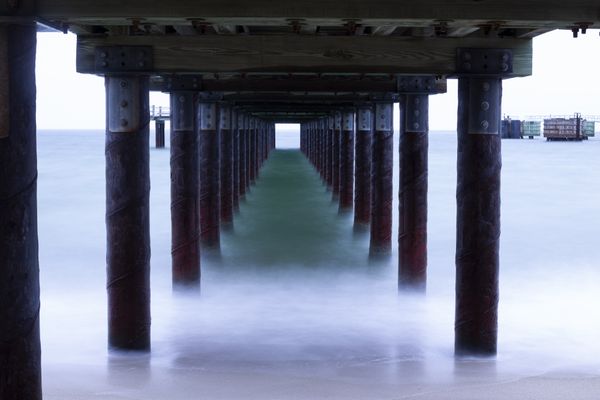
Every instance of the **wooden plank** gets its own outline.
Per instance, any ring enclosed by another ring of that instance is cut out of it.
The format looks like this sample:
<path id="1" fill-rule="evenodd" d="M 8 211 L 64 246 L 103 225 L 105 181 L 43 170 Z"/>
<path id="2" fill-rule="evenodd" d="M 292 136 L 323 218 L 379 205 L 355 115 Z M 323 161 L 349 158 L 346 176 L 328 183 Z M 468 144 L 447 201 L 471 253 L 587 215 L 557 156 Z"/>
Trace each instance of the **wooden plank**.
<path id="1" fill-rule="evenodd" d="M 476 20 L 499 21 L 553 21 L 563 25 L 578 22 L 587 22 L 600 23 L 600 9 L 597 0 L 492 0 L 474 2 L 473 0 L 431 0 L 409 1 L 385 0 L 299 0 L 289 1 L 253 0 L 250 7 L 246 0 L 172 0 L 168 2 L 140 0 L 96 0 L 92 1 L 74 0 L 38 0 L 38 14 L 48 19 L 105 19 L 125 17 L 141 18 L 168 17 L 185 19 L 192 18 L 212 18 L 239 17 L 253 19 L 257 24 L 262 19 L 276 18 L 305 19 L 337 19 L 360 20 L 364 19 L 399 20 L 448 20 L 461 21 Z"/>
<path id="2" fill-rule="evenodd" d="M 153 37 L 142 36 L 100 37 L 79 37 L 77 47 L 77 71 L 81 73 L 99 73 L 94 66 L 94 51 L 96 46 L 137 45 L 150 45 L 154 47 L 155 74 L 177 73 L 265 72 L 370 73 L 427 74 L 447 75 L 455 73 L 455 63 L 457 47 L 478 47 L 512 49 L 514 62 L 514 76 L 526 76 L 532 73 L 532 51 L 531 40 L 484 38 L 420 38 L 398 37 L 342 36 L 329 37 L 296 35 L 282 36 L 248 36 L 202 35 L 198 36 L 175 36 Z"/>

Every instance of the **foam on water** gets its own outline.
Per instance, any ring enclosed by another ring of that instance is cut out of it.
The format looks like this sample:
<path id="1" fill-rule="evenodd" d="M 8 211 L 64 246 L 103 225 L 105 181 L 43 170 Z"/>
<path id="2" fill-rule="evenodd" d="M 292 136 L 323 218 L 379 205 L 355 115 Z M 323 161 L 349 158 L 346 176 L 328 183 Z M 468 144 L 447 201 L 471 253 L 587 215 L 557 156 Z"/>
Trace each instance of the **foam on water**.
<path id="1" fill-rule="evenodd" d="M 351 215 L 340 215 L 316 172 L 297 150 L 285 149 L 273 153 L 236 217 L 234 231 L 222 234 L 222 260 L 204 260 L 202 295 L 171 293 L 170 274 L 169 151 L 151 149 L 151 197 L 153 350 L 149 355 L 109 353 L 106 349 L 104 190 L 104 138 L 102 132 L 47 132 L 39 134 L 39 206 L 43 360 L 46 398 L 257 398 L 482 398 L 505 398 L 524 393 L 544 393 L 546 398 L 560 398 L 565 392 L 582 399 L 599 388 L 600 318 L 595 306 L 600 302 L 600 248 L 595 230 L 600 221 L 599 140 L 585 143 L 547 143 L 541 140 L 503 141 L 503 181 L 499 355 L 496 359 L 455 360 L 453 356 L 456 141 L 453 133 L 432 133 L 430 140 L 429 253 L 428 291 L 426 296 L 396 293 L 396 250 L 386 263 L 368 263 L 368 235 L 353 233 Z"/>

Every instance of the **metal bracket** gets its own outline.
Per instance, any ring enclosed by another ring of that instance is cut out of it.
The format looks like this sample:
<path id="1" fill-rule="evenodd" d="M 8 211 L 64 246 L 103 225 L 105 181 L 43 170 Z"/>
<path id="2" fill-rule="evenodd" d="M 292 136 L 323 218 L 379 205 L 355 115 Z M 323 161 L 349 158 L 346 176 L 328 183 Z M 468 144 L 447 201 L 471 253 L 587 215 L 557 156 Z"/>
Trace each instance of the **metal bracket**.
<path id="1" fill-rule="evenodd" d="M 511 75 L 513 71 L 513 57 L 512 50 L 506 49 L 474 48 L 457 48 L 457 63 L 456 67 L 457 75 L 465 75 L 498 76 Z"/>
<path id="2" fill-rule="evenodd" d="M 362 107 L 357 109 L 357 130 L 364 131 L 372 131 L 372 109 L 369 107 Z"/>
<path id="3" fill-rule="evenodd" d="M 185 91 L 187 92 L 180 92 L 172 93 L 171 96 L 172 127 L 173 131 L 190 131 L 194 130 L 194 124 L 195 114 L 194 109 L 195 97 L 193 93 Z"/>
<path id="4" fill-rule="evenodd" d="M 402 116 L 405 122 L 405 132 L 423 133 L 428 131 L 428 114 L 427 110 L 428 106 L 428 95 L 406 95 L 406 102 L 405 115 Z"/>
<path id="5" fill-rule="evenodd" d="M 423 76 L 397 76 L 397 90 L 399 94 L 436 94 L 445 93 L 447 90 L 447 83 L 446 79 L 442 79 L 433 75 L 427 75 Z"/>
<path id="6" fill-rule="evenodd" d="M 199 104 L 200 120 L 200 130 L 217 130 L 217 102 L 202 102 Z"/>
<path id="7" fill-rule="evenodd" d="M 153 69 L 153 50 L 152 46 L 100 46 L 95 48 L 95 72 L 99 74 L 122 73 L 130 73 L 151 72 Z"/>
<path id="8" fill-rule="evenodd" d="M 469 111 L 468 134 L 484 134 L 497 135 L 499 132 L 500 121 L 501 81 L 499 78 L 469 78 Z"/>
<path id="9" fill-rule="evenodd" d="M 231 107 L 228 105 L 223 104 L 220 106 L 219 113 L 219 128 L 221 129 L 230 130 L 231 128 Z"/>
<path id="10" fill-rule="evenodd" d="M 393 103 L 383 102 L 379 102 L 375 104 L 375 131 L 393 131 Z"/>
<path id="11" fill-rule="evenodd" d="M 352 112 L 345 112 L 343 113 L 342 122 L 342 130 L 345 131 L 354 131 L 354 113 Z"/>
<path id="12" fill-rule="evenodd" d="M 334 129 L 337 131 L 341 131 L 342 127 L 342 113 L 339 111 L 334 111 L 333 115 L 334 117 Z"/>
<path id="13" fill-rule="evenodd" d="M 139 95 L 140 87 L 140 82 L 138 78 L 134 77 L 109 77 L 107 85 L 108 107 L 108 126 L 110 132 L 123 133 L 135 132 L 140 129 L 141 107 Z"/>
<path id="14" fill-rule="evenodd" d="M 176 91 L 200 91 L 201 89 L 202 78 L 201 75 L 174 75 L 165 77 L 164 76 L 163 90 L 167 92 Z"/>

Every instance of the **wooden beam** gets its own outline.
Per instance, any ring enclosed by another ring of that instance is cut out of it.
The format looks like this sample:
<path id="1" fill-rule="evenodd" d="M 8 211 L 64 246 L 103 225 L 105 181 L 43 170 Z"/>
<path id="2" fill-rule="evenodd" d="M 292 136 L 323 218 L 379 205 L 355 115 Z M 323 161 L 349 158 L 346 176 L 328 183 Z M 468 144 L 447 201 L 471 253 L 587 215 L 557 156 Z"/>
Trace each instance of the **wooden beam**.
<path id="1" fill-rule="evenodd" d="M 102 20 L 125 17 L 144 18 L 160 17 L 178 19 L 201 18 L 207 19 L 232 17 L 249 19 L 260 25 L 260 21 L 276 18 L 299 19 L 317 19 L 380 20 L 390 22 L 369 24 L 362 21 L 363 25 L 395 25 L 394 21 L 407 20 L 446 20 L 463 21 L 476 20 L 499 21 L 529 21 L 533 28 L 540 22 L 551 22 L 561 25 L 585 22 L 600 23 L 600 8 L 597 0 L 571 0 L 567 2 L 563 0 L 489 0 L 476 2 L 472 0 L 431 0 L 409 1 L 377 0 L 303 0 L 289 1 L 253 0 L 250 8 L 247 1 L 239 0 L 173 0 L 168 2 L 140 0 L 99 0 L 93 1 L 71 0 L 37 0 L 38 15 L 49 19 L 66 20 Z"/>
<path id="2" fill-rule="evenodd" d="M 95 47 L 100 46 L 130 46 L 149 45 L 154 47 L 154 74 L 179 73 L 267 72 L 370 73 L 435 74 L 441 75 L 454 74 L 455 70 L 457 48 L 462 47 L 476 48 L 476 47 L 509 49 L 513 50 L 514 76 L 526 76 L 532 73 L 532 48 L 530 40 L 486 38 L 421 38 L 399 37 L 337 36 L 328 37 L 296 35 L 280 36 L 249 36 L 202 35 L 184 37 L 174 36 L 152 37 L 139 36 L 79 37 L 77 47 L 77 71 L 81 73 L 103 74 L 95 68 Z"/>
<path id="3" fill-rule="evenodd" d="M 380 93 L 395 92 L 399 89 L 396 78 L 382 79 L 355 78 L 351 79 L 320 77 L 308 78 L 300 77 L 285 77 L 271 76 L 263 78 L 252 77 L 244 78 L 218 79 L 205 79 L 201 81 L 200 90 L 210 92 L 229 92 L 246 93 L 269 92 L 286 92 L 328 93 L 349 92 L 361 92 Z M 151 79 L 151 91 L 168 91 L 162 78 Z"/>

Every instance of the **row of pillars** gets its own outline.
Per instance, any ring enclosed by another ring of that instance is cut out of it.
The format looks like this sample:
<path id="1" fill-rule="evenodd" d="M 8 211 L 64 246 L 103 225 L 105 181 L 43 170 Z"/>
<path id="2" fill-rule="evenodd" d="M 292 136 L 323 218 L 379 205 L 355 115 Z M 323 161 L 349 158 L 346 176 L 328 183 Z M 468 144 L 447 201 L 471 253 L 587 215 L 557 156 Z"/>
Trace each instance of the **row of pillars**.
<path id="1" fill-rule="evenodd" d="M 497 77 L 465 77 L 459 79 L 457 215 L 455 350 L 457 354 L 495 354 L 497 343 L 498 273 L 499 267 L 501 142 L 499 134 L 502 81 Z M 329 115 L 303 124 L 301 128 L 301 148 L 332 192 L 332 197 L 339 202 L 340 211 L 347 212 L 352 209 L 352 194 L 354 190 L 354 229 L 370 224 L 370 256 L 387 255 L 391 254 L 393 177 L 393 102 L 376 102 L 349 109 L 333 110 Z M 400 99 L 399 162 L 399 183 L 398 282 L 400 289 L 424 291 L 427 277 L 427 222 L 429 97 L 424 94 L 401 94 Z"/>
<path id="2" fill-rule="evenodd" d="M 200 287 L 200 249 L 211 254 L 219 254 L 221 229 L 233 228 L 234 214 L 251 185 L 258 179 L 259 171 L 275 144 L 275 125 L 241 112 L 228 104 L 206 99 L 198 92 L 178 91 L 171 93 L 171 135 L 170 139 L 171 161 L 172 275 L 174 288 Z M 150 348 L 150 288 L 149 281 L 150 259 L 149 216 L 149 149 L 148 76 L 107 76 L 108 122 L 106 149 L 107 197 L 107 255 L 109 318 L 109 347 L 121 349 L 146 350 Z"/>
<path id="3" fill-rule="evenodd" d="M 21 24 L 0 28 L 0 73 L 0 301 L 0 399 L 41 399 L 41 376 L 39 318 L 40 312 L 36 185 L 37 181 L 35 60 L 36 30 L 35 25 Z M 235 208 L 257 176 L 260 166 L 274 146 L 274 126 L 190 93 L 174 93 L 172 142 L 173 254 L 174 281 L 193 285 L 199 278 L 199 241 L 214 249 L 218 244 L 218 231 L 223 215 L 222 189 Z M 492 354 L 496 352 L 500 215 L 500 121 L 501 77 L 463 77 L 459 79 L 456 280 L 456 354 Z M 148 350 L 150 346 L 149 219 L 149 86 L 147 76 L 107 77 L 106 187 L 107 260 L 109 308 L 109 344 L 116 348 Z M 370 223 L 376 227 L 372 248 L 385 247 L 390 240 L 392 156 L 392 103 L 377 103 L 368 127 L 358 123 L 356 154 L 357 178 L 355 197 L 364 224 L 366 199 L 371 199 Z M 416 126 L 424 114 L 415 109 L 416 97 L 407 95 L 402 99 L 400 184 L 400 262 L 409 266 L 404 260 L 417 260 L 416 277 L 424 276 L 419 269 L 424 261 L 426 202 L 422 193 L 426 179 L 425 128 Z M 341 131 L 352 132 L 321 122 L 303 130 L 302 147 L 339 195 L 348 192 L 349 137 L 342 146 Z M 231 166 L 233 188 L 221 189 L 223 167 Z M 363 183 L 370 170 L 370 185 Z"/>

